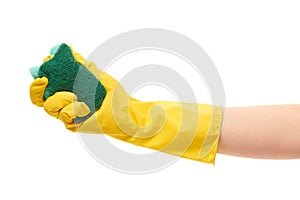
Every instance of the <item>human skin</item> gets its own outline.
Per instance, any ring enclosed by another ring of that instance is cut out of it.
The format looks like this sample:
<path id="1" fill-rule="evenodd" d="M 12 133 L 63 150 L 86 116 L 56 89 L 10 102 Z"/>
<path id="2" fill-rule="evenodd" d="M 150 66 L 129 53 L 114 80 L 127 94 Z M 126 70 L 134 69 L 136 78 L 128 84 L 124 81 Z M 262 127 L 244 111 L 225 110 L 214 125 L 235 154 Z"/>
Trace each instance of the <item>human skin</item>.
<path id="1" fill-rule="evenodd" d="M 225 108 L 224 113 L 224 120 L 219 143 L 218 153 L 235 156 L 252 158 L 275 159 L 291 159 L 300 158 L 300 105 L 273 105 L 269 106 L 262 106 L 240 107 Z"/>

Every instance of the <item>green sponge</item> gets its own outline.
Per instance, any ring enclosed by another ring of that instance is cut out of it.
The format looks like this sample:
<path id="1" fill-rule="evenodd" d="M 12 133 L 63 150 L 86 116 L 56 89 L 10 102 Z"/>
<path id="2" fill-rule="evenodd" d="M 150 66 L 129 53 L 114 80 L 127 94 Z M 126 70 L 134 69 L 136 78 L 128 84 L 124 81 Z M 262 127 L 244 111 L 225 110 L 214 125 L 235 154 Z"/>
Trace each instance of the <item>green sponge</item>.
<path id="1" fill-rule="evenodd" d="M 87 104 L 91 111 L 89 115 L 84 117 L 78 117 L 75 119 L 75 123 L 81 122 L 91 116 L 95 111 L 99 109 L 106 94 L 106 90 L 99 80 L 89 71 L 86 68 L 76 61 L 73 55 L 72 50 L 69 46 L 64 43 L 51 49 L 50 53 L 54 55 L 53 58 L 45 62 L 38 68 L 36 67 L 31 69 L 30 71 L 34 78 L 41 77 L 46 77 L 48 80 L 48 85 L 45 90 L 44 94 L 44 98 L 46 99 L 51 96 L 55 93 L 61 91 L 67 91 L 72 92 L 77 95 L 78 101 L 83 102 Z"/>

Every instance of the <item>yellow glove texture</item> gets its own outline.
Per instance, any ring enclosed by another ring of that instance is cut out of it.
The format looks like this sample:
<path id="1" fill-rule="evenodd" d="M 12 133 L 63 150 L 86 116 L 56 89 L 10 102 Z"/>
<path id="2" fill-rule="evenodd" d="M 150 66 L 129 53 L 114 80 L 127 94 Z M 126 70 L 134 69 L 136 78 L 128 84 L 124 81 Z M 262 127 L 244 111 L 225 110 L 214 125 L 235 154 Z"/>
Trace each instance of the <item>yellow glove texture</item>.
<path id="1" fill-rule="evenodd" d="M 44 107 L 45 111 L 49 114 L 61 120 L 69 130 L 84 133 L 105 134 L 123 141 L 171 154 L 207 163 L 214 163 L 218 145 L 220 132 L 222 121 L 222 107 L 219 107 L 206 104 L 186 103 L 161 101 L 143 102 L 133 98 L 128 95 L 124 88 L 116 80 L 106 73 L 98 69 L 94 63 L 86 60 L 78 53 L 73 52 L 75 59 L 94 75 L 103 85 L 106 91 L 106 95 L 100 108 L 84 121 L 77 123 L 74 122 L 74 118 L 87 116 L 90 112 L 89 107 L 83 102 L 79 102 L 77 97 L 73 92 L 62 91 L 58 92 L 44 100 L 43 96 L 48 83 L 47 78 L 36 78 L 30 86 L 30 96 L 33 104 Z"/>

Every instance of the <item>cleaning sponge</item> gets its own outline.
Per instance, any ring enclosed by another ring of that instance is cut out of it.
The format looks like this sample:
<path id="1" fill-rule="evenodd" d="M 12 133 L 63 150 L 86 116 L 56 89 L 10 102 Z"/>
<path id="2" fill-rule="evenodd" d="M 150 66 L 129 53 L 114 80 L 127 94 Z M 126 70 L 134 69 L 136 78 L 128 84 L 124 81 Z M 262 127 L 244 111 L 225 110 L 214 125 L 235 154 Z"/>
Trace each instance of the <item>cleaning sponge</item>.
<path id="1" fill-rule="evenodd" d="M 83 117 L 77 117 L 74 122 L 80 122 L 86 119 L 92 115 L 95 111 L 99 109 L 106 94 L 106 91 L 104 87 L 100 82 L 94 75 L 78 62 L 75 59 L 71 47 L 64 43 L 58 46 L 57 46 L 51 50 L 51 54 L 50 59 L 44 62 L 39 68 L 37 67 L 30 69 L 30 71 L 33 77 L 36 78 L 46 77 L 48 80 L 48 84 L 45 90 L 44 95 L 44 100 L 51 96 L 60 91 L 65 91 L 72 92 L 77 95 L 78 101 L 86 103 L 89 108 L 91 112 L 87 116 Z"/>

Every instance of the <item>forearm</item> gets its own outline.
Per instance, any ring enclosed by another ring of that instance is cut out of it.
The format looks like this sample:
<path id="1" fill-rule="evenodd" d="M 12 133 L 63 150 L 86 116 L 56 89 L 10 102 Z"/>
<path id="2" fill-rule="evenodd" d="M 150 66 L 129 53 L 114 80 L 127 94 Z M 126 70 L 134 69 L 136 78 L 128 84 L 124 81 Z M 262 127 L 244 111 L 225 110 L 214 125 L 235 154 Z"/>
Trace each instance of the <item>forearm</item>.
<path id="1" fill-rule="evenodd" d="M 268 158 L 281 159 L 300 158 L 300 105 L 276 105 L 272 106 L 258 106 L 248 107 L 226 108 L 224 114 L 224 121 L 219 144 L 218 153 L 236 156 L 256 158 Z"/>

